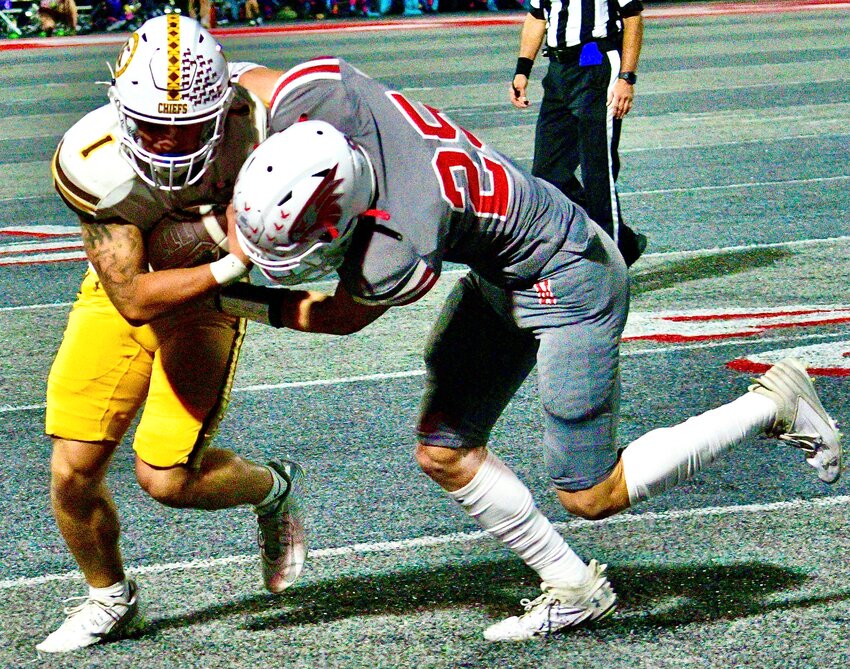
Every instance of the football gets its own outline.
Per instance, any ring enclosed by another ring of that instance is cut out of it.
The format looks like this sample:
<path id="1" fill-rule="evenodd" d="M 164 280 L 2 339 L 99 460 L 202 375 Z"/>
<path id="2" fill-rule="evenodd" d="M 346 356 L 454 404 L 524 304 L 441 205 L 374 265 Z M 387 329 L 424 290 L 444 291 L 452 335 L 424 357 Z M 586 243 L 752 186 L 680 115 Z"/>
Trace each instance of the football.
<path id="1" fill-rule="evenodd" d="M 209 206 L 194 209 L 170 212 L 163 217 L 150 232 L 147 239 L 147 250 L 148 262 L 153 270 L 161 270 L 196 266 L 215 261 L 227 253 L 226 221 L 224 212 L 217 213 Z"/>

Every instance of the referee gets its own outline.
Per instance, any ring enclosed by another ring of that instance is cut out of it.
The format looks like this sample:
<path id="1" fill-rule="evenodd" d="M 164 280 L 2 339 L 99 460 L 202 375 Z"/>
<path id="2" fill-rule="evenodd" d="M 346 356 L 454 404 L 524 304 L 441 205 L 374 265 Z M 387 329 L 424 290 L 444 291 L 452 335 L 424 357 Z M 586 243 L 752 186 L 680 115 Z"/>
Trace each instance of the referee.
<path id="1" fill-rule="evenodd" d="M 537 122 L 532 173 L 556 186 L 575 202 L 583 206 L 591 217 L 615 240 L 629 266 L 637 259 L 646 247 L 646 236 L 636 233 L 622 221 L 616 185 L 619 168 L 618 148 L 622 119 L 631 110 L 643 33 L 642 0 L 530 0 L 530 10 L 525 19 L 520 37 L 520 50 L 510 92 L 512 105 L 521 109 L 528 108 L 527 86 L 533 63 L 541 47 L 550 64 L 543 80 L 543 97 Z M 575 174 L 581 165 L 581 183 Z"/>

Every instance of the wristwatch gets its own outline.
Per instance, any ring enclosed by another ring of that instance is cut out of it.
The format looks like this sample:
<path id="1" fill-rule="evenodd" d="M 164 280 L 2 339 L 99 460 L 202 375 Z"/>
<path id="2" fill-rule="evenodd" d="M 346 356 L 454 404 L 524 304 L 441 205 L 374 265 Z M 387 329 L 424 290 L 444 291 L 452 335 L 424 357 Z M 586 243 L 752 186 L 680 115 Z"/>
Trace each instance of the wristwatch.
<path id="1" fill-rule="evenodd" d="M 618 78 L 622 79 L 631 85 L 635 84 L 637 80 L 637 76 L 635 72 L 621 72 L 618 76 Z"/>

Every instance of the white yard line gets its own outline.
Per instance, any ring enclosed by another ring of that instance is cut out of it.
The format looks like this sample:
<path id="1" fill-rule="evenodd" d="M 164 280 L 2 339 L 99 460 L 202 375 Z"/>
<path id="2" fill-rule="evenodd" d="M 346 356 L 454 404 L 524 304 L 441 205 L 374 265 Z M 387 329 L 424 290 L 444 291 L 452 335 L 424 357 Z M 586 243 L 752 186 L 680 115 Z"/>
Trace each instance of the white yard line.
<path id="1" fill-rule="evenodd" d="M 850 175 L 838 175 L 834 176 L 805 179 L 794 179 L 735 183 L 720 185 L 713 185 L 682 187 L 626 192 L 620 192 L 620 198 L 635 197 L 649 195 L 727 190 L 757 188 L 768 186 L 795 185 L 815 183 L 822 183 L 844 181 L 850 179 Z"/>
<path id="2" fill-rule="evenodd" d="M 850 240 L 850 235 L 844 236 L 783 242 L 740 245 L 725 247 L 719 247 L 711 249 L 701 249 L 685 251 L 675 251 L 659 253 L 646 253 L 643 258 L 678 258 L 697 257 L 716 254 L 766 248 L 799 247 L 806 247 Z M 53 303 L 0 307 L 0 313 L 14 311 L 22 311 L 52 309 L 71 306 L 71 302 Z M 449 276 L 467 272 L 466 268 L 441 272 L 443 276 Z"/>
<path id="3" fill-rule="evenodd" d="M 253 385 L 233 388 L 232 394 L 250 393 L 282 389 L 342 385 L 352 383 L 379 381 L 389 379 L 417 377 L 425 374 L 423 369 L 388 373 L 343 377 Z M 621 353 L 622 357 L 661 355 L 673 352 L 715 348 L 727 346 L 740 346 L 749 340 L 745 337 L 711 341 L 702 341 L 636 350 L 624 349 Z M 842 331 L 823 334 L 781 335 L 774 337 L 759 337 L 756 343 L 763 344 L 776 342 L 791 343 L 798 341 L 810 341 L 835 339 L 842 340 L 847 338 L 847 332 Z M 25 405 L 0 405 L 0 414 L 15 413 L 28 411 L 43 410 L 46 406 L 45 403 Z"/>
<path id="4" fill-rule="evenodd" d="M 660 521 L 673 521 L 704 517 L 725 517 L 799 510 L 811 510 L 850 505 L 850 496 L 840 496 L 759 504 L 738 505 L 677 510 L 662 512 L 626 513 L 598 521 L 576 520 L 553 524 L 561 531 L 575 531 L 583 528 L 612 525 L 654 524 Z M 477 531 L 415 538 L 388 542 L 361 543 L 310 551 L 310 560 L 374 553 L 388 553 L 401 552 L 436 546 L 491 540 L 490 535 L 483 531 Z M 258 556 L 250 554 L 203 560 L 146 565 L 127 569 L 129 574 L 146 574 L 198 569 L 206 570 L 231 564 L 247 564 L 256 562 Z M 51 574 L 35 577 L 0 580 L 0 590 L 24 589 L 36 585 L 57 581 L 77 580 L 83 576 L 77 570 L 58 574 Z"/>

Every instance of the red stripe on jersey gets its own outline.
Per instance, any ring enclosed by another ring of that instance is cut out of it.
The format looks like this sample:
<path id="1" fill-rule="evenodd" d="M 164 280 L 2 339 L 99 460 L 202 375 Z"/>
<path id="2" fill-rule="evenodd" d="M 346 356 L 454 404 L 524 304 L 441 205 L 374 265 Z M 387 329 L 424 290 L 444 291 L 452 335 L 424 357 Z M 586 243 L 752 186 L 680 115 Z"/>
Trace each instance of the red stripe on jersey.
<path id="1" fill-rule="evenodd" d="M 340 74 L 340 69 L 338 60 L 317 59 L 291 69 L 287 72 L 279 79 L 271 96 L 269 107 L 273 114 L 278 98 L 284 88 L 299 79 L 310 76 L 316 79 L 315 75 L 325 74 L 336 75 L 325 78 L 337 78 Z"/>
<path id="2" fill-rule="evenodd" d="M 549 279 L 545 279 L 534 284 L 534 288 L 537 293 L 539 305 L 552 305 L 557 304 L 557 300 L 551 289 L 551 284 Z"/>
<path id="3" fill-rule="evenodd" d="M 418 300 L 432 288 L 438 281 L 439 275 L 433 272 L 430 268 L 426 268 L 418 283 L 410 290 L 403 293 L 388 301 L 383 303 L 393 306 L 400 306 L 409 304 Z"/>

